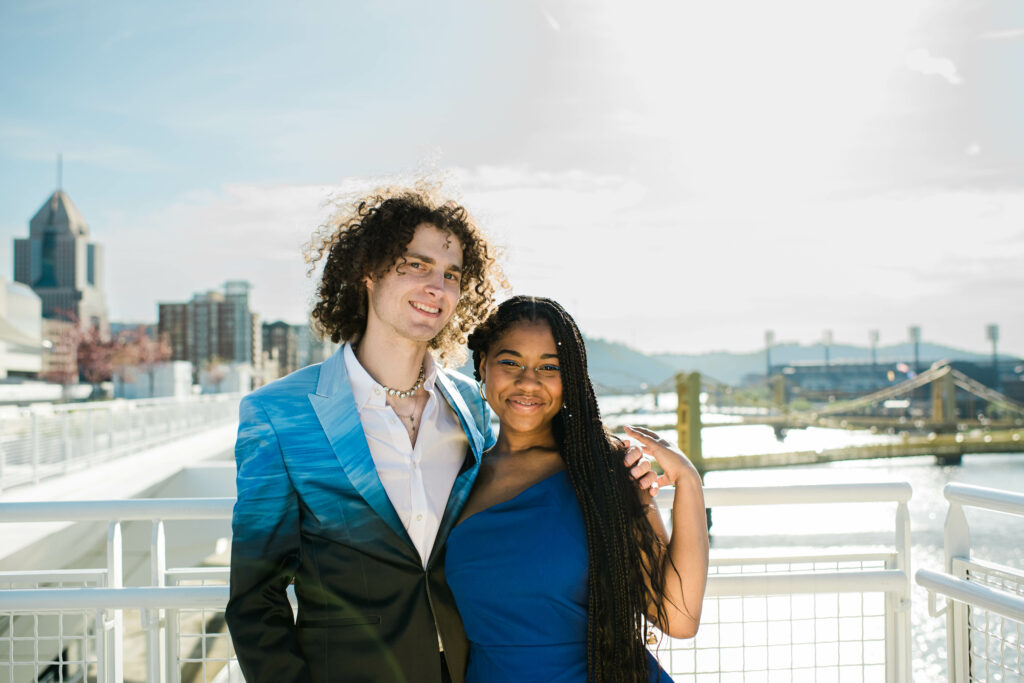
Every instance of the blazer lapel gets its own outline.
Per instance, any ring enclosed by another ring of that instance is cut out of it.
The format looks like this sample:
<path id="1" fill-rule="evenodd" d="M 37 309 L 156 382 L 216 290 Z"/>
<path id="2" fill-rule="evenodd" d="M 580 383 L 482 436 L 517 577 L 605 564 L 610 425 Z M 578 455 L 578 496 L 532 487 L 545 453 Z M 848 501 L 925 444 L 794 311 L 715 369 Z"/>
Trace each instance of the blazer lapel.
<path id="1" fill-rule="evenodd" d="M 308 395 L 310 402 L 338 460 L 350 482 L 364 500 L 389 527 L 414 550 L 414 547 L 377 474 L 361 423 L 344 362 L 344 344 L 321 365 L 316 393 Z"/>
<path id="2" fill-rule="evenodd" d="M 469 441 L 469 451 L 467 455 L 467 465 L 462 468 L 453 485 L 435 540 L 428 564 L 432 564 L 436 559 L 438 553 L 468 498 L 480 466 L 483 447 L 483 437 L 465 400 L 454 384 L 445 374 L 442 369 L 438 368 L 435 384 L 439 389 L 457 415 Z"/>

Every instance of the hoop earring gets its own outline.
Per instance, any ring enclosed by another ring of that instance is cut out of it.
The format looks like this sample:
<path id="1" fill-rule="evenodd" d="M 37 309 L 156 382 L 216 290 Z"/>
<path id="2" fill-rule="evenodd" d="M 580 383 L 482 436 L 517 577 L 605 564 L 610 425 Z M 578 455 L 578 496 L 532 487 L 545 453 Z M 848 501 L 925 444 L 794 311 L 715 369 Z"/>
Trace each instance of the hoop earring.
<path id="1" fill-rule="evenodd" d="M 479 384 L 479 392 L 481 399 L 485 401 L 486 403 L 486 397 L 485 392 L 484 383 L 482 380 Z"/>

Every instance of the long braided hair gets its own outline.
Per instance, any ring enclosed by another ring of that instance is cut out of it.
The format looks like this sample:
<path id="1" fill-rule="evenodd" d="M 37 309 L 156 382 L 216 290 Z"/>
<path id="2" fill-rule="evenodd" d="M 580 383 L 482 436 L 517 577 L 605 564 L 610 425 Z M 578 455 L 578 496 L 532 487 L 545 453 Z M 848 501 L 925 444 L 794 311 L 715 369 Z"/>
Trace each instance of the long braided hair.
<path id="1" fill-rule="evenodd" d="M 493 343 L 518 322 L 547 321 L 556 343 L 563 389 L 563 406 L 553 421 L 554 436 L 582 511 L 589 554 L 587 644 L 588 679 L 594 683 L 647 682 L 649 675 L 645 643 L 650 611 L 654 610 L 659 622 L 665 623 L 665 610 L 661 602 L 665 580 L 662 563 L 666 553 L 665 545 L 649 524 L 635 484 L 624 464 L 625 446 L 605 430 L 587 368 L 586 352 L 580 331 L 571 316 L 557 302 L 541 297 L 517 296 L 503 302 L 492 315 L 468 337 L 477 381 L 481 379 L 480 364 Z"/>

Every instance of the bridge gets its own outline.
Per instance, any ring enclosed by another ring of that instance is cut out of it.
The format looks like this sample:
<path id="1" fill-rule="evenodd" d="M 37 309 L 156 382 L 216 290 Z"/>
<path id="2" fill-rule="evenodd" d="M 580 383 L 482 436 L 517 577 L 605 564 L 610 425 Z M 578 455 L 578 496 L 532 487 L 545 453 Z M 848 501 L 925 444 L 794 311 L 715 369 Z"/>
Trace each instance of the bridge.
<path id="1" fill-rule="evenodd" d="M 944 362 L 939 362 L 920 374 L 903 382 L 851 400 L 833 402 L 821 408 L 803 411 L 790 411 L 779 395 L 785 392 L 777 386 L 784 380 L 781 374 L 773 378 L 774 390 L 774 407 L 782 414 L 752 417 L 743 420 L 748 424 L 765 424 L 793 428 L 812 426 L 849 428 L 926 429 L 949 431 L 977 428 L 994 429 L 1024 426 L 1024 405 L 1017 402 L 975 380 Z M 869 412 L 890 401 L 911 398 L 926 387 L 931 387 L 931 409 L 928 417 L 909 420 L 907 416 L 891 417 Z M 963 416 L 958 415 L 958 390 L 967 398 L 969 404 L 978 399 L 1001 415 L 997 418 L 979 419 L 976 412 Z"/>
<path id="2" fill-rule="evenodd" d="M 676 426 L 679 442 L 702 474 L 711 471 L 813 464 L 852 460 L 933 455 L 942 463 L 958 463 L 965 454 L 1024 452 L 1024 406 L 940 361 L 924 372 L 899 384 L 850 400 L 834 402 L 811 410 L 791 411 L 785 402 L 784 378 L 780 375 L 771 379 L 775 413 L 740 416 L 733 422 L 703 424 L 701 417 L 701 379 L 698 373 L 677 376 L 678 409 Z M 900 438 L 892 442 L 821 450 L 732 455 L 725 457 L 703 458 L 700 440 L 701 429 L 737 425 L 771 425 L 780 441 L 787 430 L 813 427 L 870 430 L 877 433 L 900 433 Z M 914 395 L 930 390 L 930 412 L 924 416 L 878 414 L 878 409 L 888 402 L 903 400 L 907 409 Z M 966 398 L 968 406 L 981 401 L 993 415 L 959 415 L 960 398 Z"/>

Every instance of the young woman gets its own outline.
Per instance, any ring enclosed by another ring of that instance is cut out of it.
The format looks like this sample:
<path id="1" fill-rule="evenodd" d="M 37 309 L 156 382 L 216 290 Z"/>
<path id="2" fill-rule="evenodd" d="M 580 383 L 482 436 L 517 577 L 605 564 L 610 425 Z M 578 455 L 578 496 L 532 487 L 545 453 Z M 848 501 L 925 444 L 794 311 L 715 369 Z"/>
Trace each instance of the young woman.
<path id="1" fill-rule="evenodd" d="M 446 573 L 471 643 L 466 683 L 526 682 L 607 683 L 671 681 L 646 649 L 649 624 L 676 638 L 692 637 L 698 628 L 707 574 L 708 540 L 700 477 L 684 455 L 646 429 L 628 428 L 627 432 L 665 471 L 657 484 L 675 486 L 670 539 L 648 491 L 641 492 L 623 464 L 626 446 L 605 432 L 587 370 L 586 352 L 577 326 L 560 305 L 544 298 L 516 297 L 506 301 L 468 338 L 481 391 L 501 422 L 496 445 L 485 454 L 474 490 L 447 544 Z"/>

